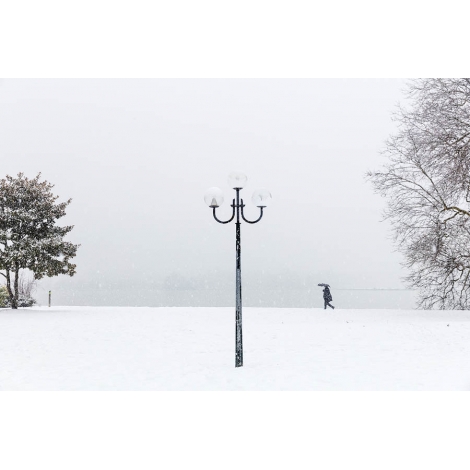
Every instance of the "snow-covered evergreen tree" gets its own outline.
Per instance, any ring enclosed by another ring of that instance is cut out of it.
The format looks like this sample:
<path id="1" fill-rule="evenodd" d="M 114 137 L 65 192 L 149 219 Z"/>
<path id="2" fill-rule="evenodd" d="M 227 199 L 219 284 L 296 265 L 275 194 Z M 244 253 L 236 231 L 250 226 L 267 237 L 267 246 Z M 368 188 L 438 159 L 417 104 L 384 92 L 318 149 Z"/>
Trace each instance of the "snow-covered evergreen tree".
<path id="1" fill-rule="evenodd" d="M 20 273 L 19 290 L 17 306 L 20 307 L 31 307 L 36 304 L 36 300 L 32 297 L 32 288 L 35 284 L 35 280 L 30 280 L 26 282 Z M 11 301 L 6 285 L 0 285 L 0 308 L 11 308 Z"/>
<path id="2" fill-rule="evenodd" d="M 20 270 L 29 269 L 34 275 L 34 279 L 40 279 L 46 276 L 50 277 L 65 274 L 71 276 L 75 275 L 76 265 L 69 262 L 75 256 L 78 246 L 64 240 L 65 236 L 72 230 L 73 226 L 58 227 L 55 222 L 65 215 L 65 209 L 70 204 L 71 199 L 61 203 L 56 202 L 58 198 L 52 192 L 53 185 L 46 181 L 40 181 L 41 173 L 32 179 L 26 178 L 22 172 L 15 177 L 7 176 L 0 181 L 0 274 L 5 278 L 9 299 L 9 303 L 13 309 L 18 308 L 20 301 Z"/>
<path id="3" fill-rule="evenodd" d="M 0 308 L 3 308 L 10 307 L 9 301 L 9 297 L 8 292 L 6 286 L 2 285 L 0 285 Z"/>

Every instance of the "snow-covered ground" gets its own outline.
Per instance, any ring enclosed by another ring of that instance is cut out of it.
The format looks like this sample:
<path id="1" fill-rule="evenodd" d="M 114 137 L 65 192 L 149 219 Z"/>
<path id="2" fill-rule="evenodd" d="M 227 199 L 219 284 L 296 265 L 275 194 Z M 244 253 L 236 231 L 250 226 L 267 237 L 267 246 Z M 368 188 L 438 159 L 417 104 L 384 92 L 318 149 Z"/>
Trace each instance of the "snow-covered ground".
<path id="1" fill-rule="evenodd" d="M 243 315 L 244 367 L 234 368 L 234 308 L 219 308 L 42 307 L 15 311 L 0 309 L 0 390 L 470 390 L 470 312 L 462 311 L 284 309 L 244 308 Z"/>

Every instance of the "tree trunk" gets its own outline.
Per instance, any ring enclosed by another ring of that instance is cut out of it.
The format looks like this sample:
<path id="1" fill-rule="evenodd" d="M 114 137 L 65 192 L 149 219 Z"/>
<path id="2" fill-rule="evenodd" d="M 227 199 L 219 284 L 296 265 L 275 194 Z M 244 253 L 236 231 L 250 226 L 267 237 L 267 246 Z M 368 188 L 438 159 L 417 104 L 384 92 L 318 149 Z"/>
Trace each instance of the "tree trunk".
<path id="1" fill-rule="evenodd" d="M 6 273 L 7 289 L 9 296 L 12 309 L 16 309 L 18 308 L 17 303 L 15 300 L 15 296 L 11 288 L 11 285 L 10 272 L 7 268 Z"/>
<path id="2" fill-rule="evenodd" d="M 18 308 L 19 290 L 19 269 L 17 266 L 15 272 L 14 291 L 14 305 L 12 302 L 12 308 L 16 309 Z"/>

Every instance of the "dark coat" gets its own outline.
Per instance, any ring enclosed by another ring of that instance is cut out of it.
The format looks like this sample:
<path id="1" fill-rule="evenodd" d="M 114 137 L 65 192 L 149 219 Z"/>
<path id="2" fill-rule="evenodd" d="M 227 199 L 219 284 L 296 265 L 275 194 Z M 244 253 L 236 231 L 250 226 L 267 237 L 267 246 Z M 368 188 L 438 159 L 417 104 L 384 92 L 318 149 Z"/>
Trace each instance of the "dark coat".
<path id="1" fill-rule="evenodd" d="M 333 300 L 332 297 L 331 293 L 328 286 L 325 286 L 323 290 L 323 297 L 326 302 L 331 302 Z"/>

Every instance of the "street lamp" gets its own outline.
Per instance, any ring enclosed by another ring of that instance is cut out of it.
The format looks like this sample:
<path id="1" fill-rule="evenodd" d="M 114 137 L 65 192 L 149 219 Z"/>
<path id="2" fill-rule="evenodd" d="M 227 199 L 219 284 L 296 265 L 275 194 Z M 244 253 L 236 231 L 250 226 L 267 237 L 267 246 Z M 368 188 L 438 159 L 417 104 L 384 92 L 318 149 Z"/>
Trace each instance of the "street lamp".
<path id="1" fill-rule="evenodd" d="M 240 228 L 240 216 L 246 222 L 252 224 L 259 222 L 263 215 L 263 210 L 269 203 L 271 199 L 271 195 L 269 191 L 263 188 L 256 190 L 253 194 L 252 201 L 256 206 L 260 208 L 260 216 L 252 222 L 244 217 L 244 206 L 243 199 L 240 199 L 240 192 L 243 188 L 248 178 L 242 173 L 234 172 L 229 175 L 228 180 L 230 187 L 236 191 L 236 196 L 233 200 L 231 206 L 233 210 L 231 218 L 226 221 L 219 220 L 216 215 L 216 208 L 222 205 L 224 199 L 222 191 L 218 188 L 214 187 L 208 189 L 205 194 L 204 198 L 207 205 L 213 209 L 213 215 L 216 221 L 222 224 L 226 224 L 232 221 L 236 217 L 236 282 L 235 311 L 236 315 L 235 328 L 235 367 L 239 367 L 243 366 L 242 318 L 241 274 L 241 251 Z"/>

